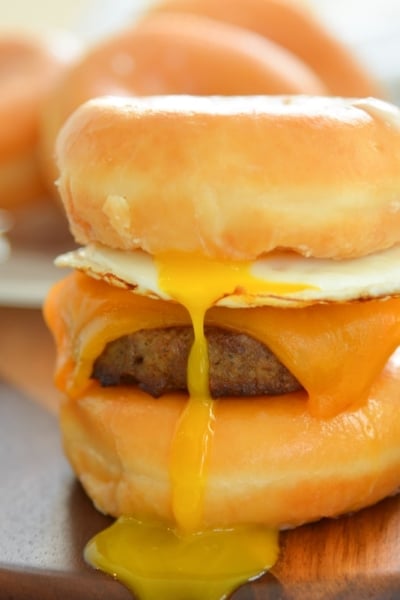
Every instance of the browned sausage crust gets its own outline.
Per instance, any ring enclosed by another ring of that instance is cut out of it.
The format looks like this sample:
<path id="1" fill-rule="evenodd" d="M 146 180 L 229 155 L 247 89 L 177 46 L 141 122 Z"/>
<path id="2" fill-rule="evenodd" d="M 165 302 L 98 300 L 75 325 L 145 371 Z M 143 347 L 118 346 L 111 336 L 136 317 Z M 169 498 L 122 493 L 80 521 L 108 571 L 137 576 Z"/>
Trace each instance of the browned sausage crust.
<path id="1" fill-rule="evenodd" d="M 124 336 L 108 344 L 95 363 L 92 376 L 104 386 L 124 384 L 136 384 L 154 397 L 158 397 L 167 392 L 187 389 L 186 376 L 188 355 L 193 341 L 193 330 L 189 327 L 171 327 L 171 328 L 141 330 L 130 335 Z M 211 395 L 215 397 L 228 396 L 249 396 L 282 394 L 302 389 L 297 380 L 265 345 L 247 335 L 209 326 L 205 331 L 208 342 L 210 365 L 209 379 Z"/>

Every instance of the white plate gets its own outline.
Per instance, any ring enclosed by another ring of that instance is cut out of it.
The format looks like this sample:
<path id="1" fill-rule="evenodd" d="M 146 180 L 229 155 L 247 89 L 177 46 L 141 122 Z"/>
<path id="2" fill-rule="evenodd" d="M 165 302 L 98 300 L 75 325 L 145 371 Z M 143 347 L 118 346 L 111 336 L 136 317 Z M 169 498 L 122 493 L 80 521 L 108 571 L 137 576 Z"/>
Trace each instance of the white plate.
<path id="1" fill-rule="evenodd" d="M 40 308 L 51 285 L 65 273 L 60 273 L 60 270 L 55 268 L 52 263 L 53 255 L 14 248 L 8 260 L 4 263 L 0 264 L 0 306 L 11 306 L 27 308 Z"/>
<path id="2" fill-rule="evenodd" d="M 66 272 L 55 267 L 53 263 L 56 256 L 68 249 L 73 249 L 75 245 L 68 231 L 64 216 L 59 208 L 50 201 L 39 206 L 34 210 L 26 211 L 14 217 L 14 224 L 10 223 L 10 230 L 0 237 L 0 306 L 11 306 L 27 308 L 40 308 L 49 289 L 53 283 L 65 276 Z M 4 216 L 0 214 L 0 233 L 4 222 Z"/>

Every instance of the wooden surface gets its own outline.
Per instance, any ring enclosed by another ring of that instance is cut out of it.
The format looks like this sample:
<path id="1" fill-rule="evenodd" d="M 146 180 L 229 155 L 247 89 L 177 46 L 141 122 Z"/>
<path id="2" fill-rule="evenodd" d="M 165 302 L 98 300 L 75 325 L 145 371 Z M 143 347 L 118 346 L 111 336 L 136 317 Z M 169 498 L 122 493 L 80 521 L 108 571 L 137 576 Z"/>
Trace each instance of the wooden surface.
<path id="1" fill-rule="evenodd" d="M 110 521 L 95 511 L 75 480 L 60 450 L 56 416 L 59 397 L 52 385 L 54 358 L 53 344 L 39 310 L 0 308 L 0 458 L 0 483 L 0 596 L 15 600 L 65 598 L 123 600 L 131 597 L 121 585 L 84 565 L 82 551 L 86 540 Z M 355 600 L 373 599 L 386 600 L 400 598 L 400 497 L 394 497 L 355 515 L 302 527 L 282 534 L 280 559 L 271 574 L 235 593 L 233 600 L 328 600 L 332 599 Z"/>
<path id="2" fill-rule="evenodd" d="M 15 308 L 0 308 L 0 378 L 26 393 L 28 397 L 37 402 L 52 412 L 56 412 L 58 408 L 59 396 L 53 385 L 53 375 L 55 355 L 52 339 L 46 327 L 40 310 Z"/>

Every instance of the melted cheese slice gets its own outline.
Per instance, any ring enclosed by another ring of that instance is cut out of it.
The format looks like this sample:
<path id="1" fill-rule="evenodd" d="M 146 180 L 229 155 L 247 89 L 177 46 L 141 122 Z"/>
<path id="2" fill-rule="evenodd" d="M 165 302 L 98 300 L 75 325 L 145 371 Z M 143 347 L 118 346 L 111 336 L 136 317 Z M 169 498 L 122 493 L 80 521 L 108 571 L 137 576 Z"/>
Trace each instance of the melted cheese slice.
<path id="1" fill-rule="evenodd" d="M 328 418 L 350 407 L 355 407 L 365 401 L 372 383 L 382 370 L 388 359 L 400 342 L 400 299 L 388 299 L 363 302 L 309 306 L 301 309 L 293 308 L 260 307 L 236 310 L 222 307 L 213 307 L 205 314 L 205 323 L 247 333 L 267 345 L 296 377 L 307 391 L 310 412 L 317 417 Z M 46 312 L 58 345 L 56 381 L 58 386 L 72 396 L 81 395 L 90 383 L 93 364 L 108 342 L 139 329 L 186 325 L 191 325 L 190 313 L 178 303 L 166 302 L 131 293 L 79 273 L 74 273 L 55 285 L 47 302 Z"/>

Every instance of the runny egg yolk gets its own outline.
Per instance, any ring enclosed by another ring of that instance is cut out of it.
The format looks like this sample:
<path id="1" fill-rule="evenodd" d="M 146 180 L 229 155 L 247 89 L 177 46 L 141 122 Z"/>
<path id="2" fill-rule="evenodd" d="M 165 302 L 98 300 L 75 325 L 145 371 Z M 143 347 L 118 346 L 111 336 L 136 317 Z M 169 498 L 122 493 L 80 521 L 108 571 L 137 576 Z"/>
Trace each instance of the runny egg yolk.
<path id="1" fill-rule="evenodd" d="M 194 341 L 189 358 L 187 372 L 189 399 L 178 423 L 171 449 L 170 470 L 173 512 L 177 525 L 173 528 L 159 522 L 152 522 L 123 517 L 108 529 L 95 536 L 86 547 L 85 557 L 92 565 L 113 575 L 121 581 L 142 600 L 208 600 L 221 600 L 240 585 L 262 574 L 275 563 L 278 552 L 278 532 L 264 526 L 246 525 L 208 531 L 203 526 L 203 511 L 207 478 L 207 462 L 213 439 L 214 413 L 214 401 L 210 397 L 208 383 L 208 353 L 204 330 L 205 313 L 220 297 L 239 288 L 249 293 L 271 291 L 281 294 L 305 287 L 301 285 L 268 283 L 251 275 L 250 263 L 221 262 L 196 256 L 170 253 L 156 257 L 160 288 L 185 307 L 190 314 L 194 331 Z"/>

